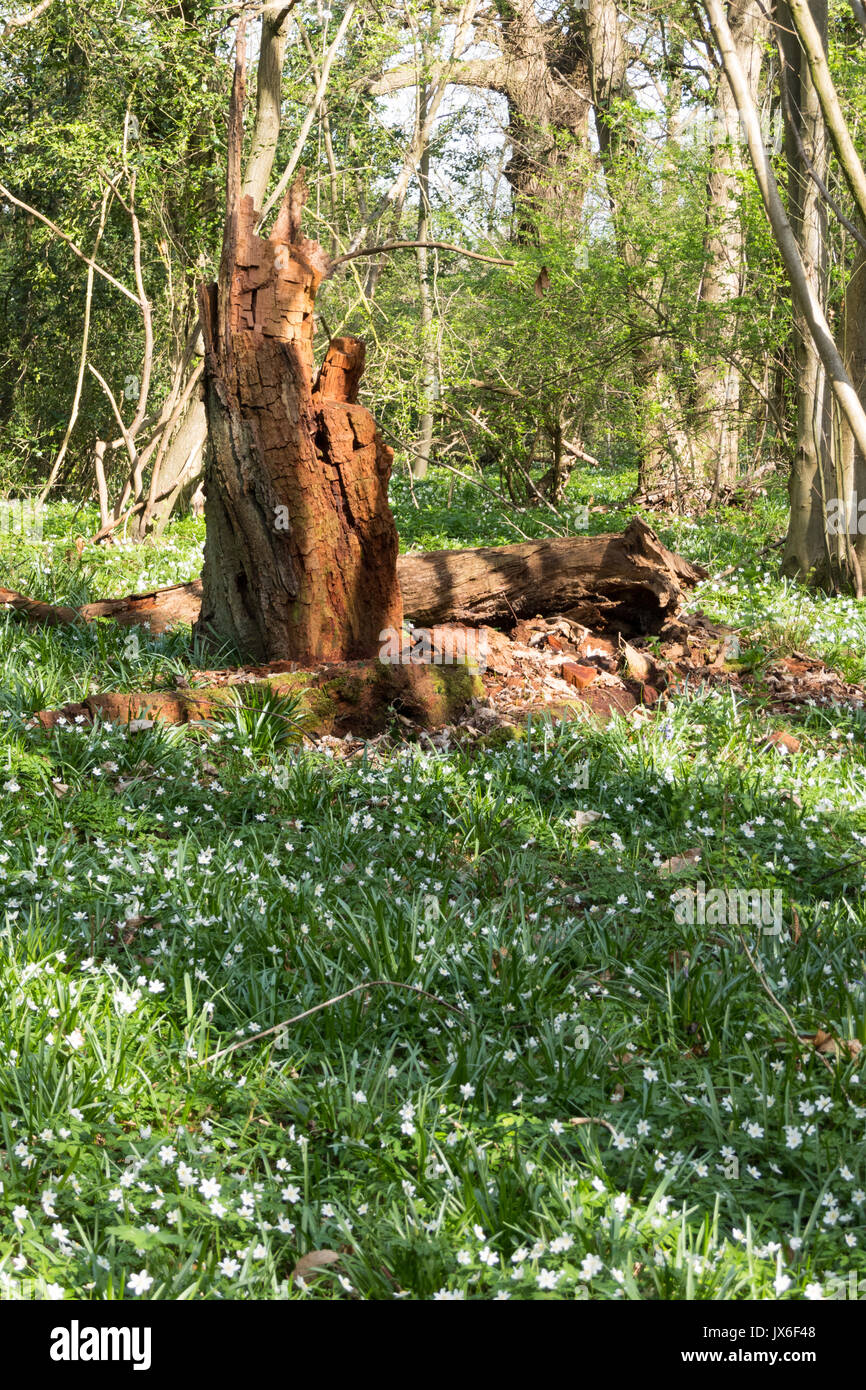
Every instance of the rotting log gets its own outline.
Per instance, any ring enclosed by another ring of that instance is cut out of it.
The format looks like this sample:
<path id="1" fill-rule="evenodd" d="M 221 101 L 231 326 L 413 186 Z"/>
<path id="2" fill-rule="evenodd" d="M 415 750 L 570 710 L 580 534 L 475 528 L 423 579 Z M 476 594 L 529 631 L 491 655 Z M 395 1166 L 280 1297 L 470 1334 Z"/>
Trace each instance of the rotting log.
<path id="1" fill-rule="evenodd" d="M 517 618 L 565 612 L 594 630 L 613 627 L 632 632 L 656 632 L 678 609 L 686 592 L 707 573 L 664 547 L 647 524 L 635 518 L 622 534 L 554 539 L 478 549 L 406 554 L 396 561 L 405 618 L 420 627 L 455 621 L 470 625 L 490 624 L 509 627 Z M 201 605 L 202 580 L 142 594 L 90 604 L 76 610 L 41 603 L 0 588 L 0 605 L 10 606 L 35 622 L 51 623 L 110 618 L 124 625 L 147 624 L 155 635 L 178 623 L 196 623 Z"/>
<path id="2" fill-rule="evenodd" d="M 618 627 L 635 632 L 654 632 L 680 606 L 684 591 L 706 575 L 704 571 L 666 549 L 646 523 L 635 517 L 622 535 L 605 535 L 532 541 L 498 547 L 404 555 L 397 562 L 405 615 L 420 627 L 451 621 L 472 624 L 509 625 L 518 618 L 564 612 L 593 629 Z"/>

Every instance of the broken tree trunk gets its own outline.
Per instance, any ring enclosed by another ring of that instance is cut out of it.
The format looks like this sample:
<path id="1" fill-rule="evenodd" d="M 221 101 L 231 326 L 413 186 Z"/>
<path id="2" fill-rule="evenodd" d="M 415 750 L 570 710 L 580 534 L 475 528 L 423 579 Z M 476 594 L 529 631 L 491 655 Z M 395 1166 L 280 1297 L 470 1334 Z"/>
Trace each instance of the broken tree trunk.
<path id="1" fill-rule="evenodd" d="M 542 540 L 498 547 L 401 555 L 396 566 L 405 617 L 419 627 L 449 622 L 510 625 L 518 618 L 566 612 L 593 629 L 611 627 L 633 632 L 656 632 L 678 608 L 686 591 L 707 573 L 666 549 L 649 526 L 636 517 L 622 534 Z M 92 603 L 76 610 L 39 603 L 11 591 L 0 589 L 0 605 L 11 606 L 36 622 L 51 623 L 110 618 L 122 624 L 148 624 L 155 635 L 180 622 L 196 623 L 202 603 L 202 580 L 125 598 Z M 377 631 L 375 647 L 377 654 L 381 645 Z"/>
<path id="2" fill-rule="evenodd" d="M 510 625 L 516 618 L 565 612 L 592 628 L 619 627 L 638 632 L 654 632 L 679 606 L 684 590 L 704 577 L 704 572 L 666 549 L 645 522 L 635 517 L 623 534 L 535 541 L 497 547 L 404 555 L 397 564 L 405 614 L 421 627 L 449 621 Z"/>
<path id="3" fill-rule="evenodd" d="M 246 659 L 316 661 L 370 657 L 378 653 L 380 630 L 400 627 L 402 615 L 396 572 L 398 536 L 387 498 L 392 458 L 367 410 L 357 404 L 357 387 L 363 365 L 363 343 L 347 338 L 334 341 L 313 389 L 313 316 L 316 291 L 329 264 L 325 251 L 301 234 L 301 215 L 307 192 L 301 176 L 289 189 L 270 236 L 257 236 L 258 215 L 251 198 L 239 196 L 244 81 L 243 62 L 238 61 L 230 119 L 226 225 L 218 284 L 202 288 L 200 303 L 205 350 L 205 388 L 210 444 L 205 476 L 206 542 L 198 632 L 209 644 L 230 642 Z"/>

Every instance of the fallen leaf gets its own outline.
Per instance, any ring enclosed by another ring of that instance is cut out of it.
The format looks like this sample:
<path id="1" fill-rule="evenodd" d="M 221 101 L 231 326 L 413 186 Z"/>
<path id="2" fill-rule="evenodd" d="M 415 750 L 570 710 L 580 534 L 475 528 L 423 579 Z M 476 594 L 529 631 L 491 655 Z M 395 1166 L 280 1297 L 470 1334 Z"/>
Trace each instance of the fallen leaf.
<path id="1" fill-rule="evenodd" d="M 701 861 L 701 850 L 697 847 L 684 852 L 682 856 L 674 856 L 657 867 L 660 876 L 668 876 L 682 871 Z"/>
<path id="2" fill-rule="evenodd" d="M 837 1039 L 832 1035 L 819 1029 L 812 1040 L 813 1045 L 817 1051 L 823 1055 L 841 1056 L 844 1051 L 852 1058 L 858 1056 L 863 1047 L 858 1039 Z"/>
<path id="3" fill-rule="evenodd" d="M 301 1257 L 292 1271 L 291 1279 L 300 1278 L 306 1279 L 319 1273 L 329 1266 L 339 1262 L 341 1256 L 336 1252 L 328 1248 L 316 1251 L 312 1251 Z"/>
<path id="4" fill-rule="evenodd" d="M 850 1058 L 856 1058 L 862 1052 L 862 1043 L 857 1039 L 838 1039 L 823 1030 L 818 1029 L 815 1034 L 805 1035 L 798 1035 L 798 1041 L 808 1047 L 812 1047 L 816 1051 L 823 1056 L 840 1056 L 845 1051 Z M 790 1041 L 789 1035 L 773 1038 L 773 1045 L 784 1045 Z"/>
<path id="5" fill-rule="evenodd" d="M 782 755 L 798 753 L 802 746 L 799 741 L 791 735 L 781 731 L 774 731 L 765 738 L 763 746 L 764 752 L 775 747 Z"/>
<path id="6" fill-rule="evenodd" d="M 624 642 L 622 648 L 622 655 L 627 672 L 631 678 L 641 683 L 649 682 L 655 671 L 654 663 L 647 657 L 628 642 Z"/>

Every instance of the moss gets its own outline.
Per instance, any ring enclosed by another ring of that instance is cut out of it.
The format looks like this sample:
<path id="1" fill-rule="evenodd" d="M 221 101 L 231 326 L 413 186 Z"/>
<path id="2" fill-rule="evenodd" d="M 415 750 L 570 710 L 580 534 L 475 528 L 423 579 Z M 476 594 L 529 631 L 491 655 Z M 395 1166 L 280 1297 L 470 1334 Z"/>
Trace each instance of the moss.
<path id="1" fill-rule="evenodd" d="M 503 724 L 494 729 L 489 733 L 482 736 L 477 742 L 477 746 L 493 751 L 500 751 L 512 743 L 525 740 L 527 736 L 526 725 Z"/>
<path id="2" fill-rule="evenodd" d="M 423 727 L 436 728 L 455 720 L 472 699 L 484 696 L 482 679 L 467 666 L 392 665 L 378 661 L 356 661 L 324 669 L 283 672 L 251 683 L 196 687 L 186 691 L 103 694 L 87 700 L 87 712 L 124 723 L 131 719 L 154 719 L 172 723 L 213 719 L 244 690 L 272 690 L 278 694 L 299 694 L 307 718 L 306 729 L 312 734 L 353 732 L 365 736 L 385 731 L 394 708 Z"/>

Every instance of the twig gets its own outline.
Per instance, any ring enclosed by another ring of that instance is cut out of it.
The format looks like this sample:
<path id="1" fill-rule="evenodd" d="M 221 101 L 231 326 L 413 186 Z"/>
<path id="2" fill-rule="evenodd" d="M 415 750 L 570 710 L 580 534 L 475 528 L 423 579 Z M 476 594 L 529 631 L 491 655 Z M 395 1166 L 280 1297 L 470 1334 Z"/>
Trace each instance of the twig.
<path id="1" fill-rule="evenodd" d="M 419 987 L 407 983 L 389 980 L 376 980 L 362 983 L 289 1019 L 213 1053 L 210 1057 L 203 1059 L 202 1065 L 208 1063 L 280 1031 L 363 990 L 379 987 L 392 987 L 411 991 L 426 998 L 447 1010 L 461 1017 L 467 1017 L 464 1011 Z"/>
<path id="2" fill-rule="evenodd" d="M 454 244 L 438 241 L 394 240 L 374 246 L 347 252 L 334 259 L 331 264 L 333 267 L 361 257 L 370 257 L 397 249 L 417 248 L 436 249 L 454 252 L 461 256 L 504 267 L 513 268 L 518 264 L 514 261 L 486 255 L 466 249 Z"/>
<path id="3" fill-rule="evenodd" d="M 607 1120 L 601 1117 L 574 1117 L 570 1119 L 569 1124 L 573 1127 L 592 1124 L 598 1124 L 604 1126 L 612 1135 L 616 1136 L 617 1132 L 614 1126 Z"/>
<path id="4" fill-rule="evenodd" d="M 125 286 L 78 247 L 69 235 L 62 231 L 60 227 L 46 216 L 11 193 L 6 186 L 0 183 L 0 194 L 14 205 L 34 216 L 63 240 L 82 261 L 93 269 L 140 308 L 139 297 Z"/>

